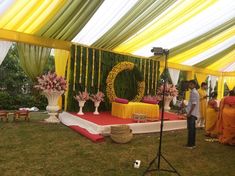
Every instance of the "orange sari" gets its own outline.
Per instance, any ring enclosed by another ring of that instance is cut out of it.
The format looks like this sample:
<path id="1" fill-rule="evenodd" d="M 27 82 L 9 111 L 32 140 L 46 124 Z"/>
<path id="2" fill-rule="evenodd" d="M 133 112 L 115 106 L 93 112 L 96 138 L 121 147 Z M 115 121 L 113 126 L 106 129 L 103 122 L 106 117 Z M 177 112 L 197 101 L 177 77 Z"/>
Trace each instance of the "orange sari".
<path id="1" fill-rule="evenodd" d="M 217 125 L 218 129 L 219 139 L 220 142 L 226 144 L 235 145 L 235 96 L 229 96 L 222 99 L 220 105 L 219 117 Z"/>

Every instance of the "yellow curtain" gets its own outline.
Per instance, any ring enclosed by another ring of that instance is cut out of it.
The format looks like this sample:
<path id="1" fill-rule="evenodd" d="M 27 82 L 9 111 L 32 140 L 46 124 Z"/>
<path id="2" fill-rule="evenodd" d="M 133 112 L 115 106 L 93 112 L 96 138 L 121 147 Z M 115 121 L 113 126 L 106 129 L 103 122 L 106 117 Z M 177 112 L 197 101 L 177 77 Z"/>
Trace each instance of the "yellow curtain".
<path id="1" fill-rule="evenodd" d="M 205 81 L 207 77 L 207 74 L 197 73 L 196 72 L 196 76 L 199 86 L 201 86 L 201 83 Z"/>
<path id="2" fill-rule="evenodd" d="M 163 73 L 164 69 L 164 67 L 160 67 L 159 69 L 160 73 L 160 75 Z"/>
<path id="3" fill-rule="evenodd" d="M 187 74 L 187 79 L 188 81 L 194 79 L 195 74 L 194 71 L 188 71 Z M 186 91 L 185 98 L 185 100 L 189 100 L 190 92 L 191 91 Z"/>
<path id="4" fill-rule="evenodd" d="M 225 77 L 225 81 L 230 91 L 231 90 L 234 88 L 235 84 L 235 77 Z"/>
<path id="5" fill-rule="evenodd" d="M 65 50 L 63 50 L 55 49 L 55 71 L 58 76 L 62 76 L 64 77 L 65 75 L 66 67 L 68 60 L 70 57 L 70 52 Z M 62 106 L 62 97 L 60 97 L 58 101 L 58 104 L 61 108 Z M 65 93 L 65 102 L 66 106 L 65 107 L 67 106 L 67 90 Z"/>
<path id="6" fill-rule="evenodd" d="M 220 76 L 218 80 L 218 98 L 219 100 L 223 98 L 224 94 L 224 77 Z"/>
<path id="7" fill-rule="evenodd" d="M 231 28 L 230 28 L 227 30 L 204 42 L 199 45 L 195 46 L 195 47 L 177 55 L 168 59 L 170 60 L 168 61 L 176 63 L 181 63 L 189 59 L 190 58 L 192 58 L 197 55 L 204 51 L 209 49 L 212 48 L 217 45 L 234 36 L 235 30 L 235 26 Z"/>
<path id="8" fill-rule="evenodd" d="M 218 0 L 198 0 L 196 1 L 178 1 L 176 5 L 166 13 L 162 15 L 160 19 L 156 20 L 157 21 L 150 25 L 144 30 L 137 35 L 131 38 L 131 39 L 115 48 L 114 50 L 118 52 L 124 52 L 131 53 L 135 51 L 161 37 L 172 31 L 180 25 L 184 23 L 204 10 L 209 7 L 217 1 Z"/>

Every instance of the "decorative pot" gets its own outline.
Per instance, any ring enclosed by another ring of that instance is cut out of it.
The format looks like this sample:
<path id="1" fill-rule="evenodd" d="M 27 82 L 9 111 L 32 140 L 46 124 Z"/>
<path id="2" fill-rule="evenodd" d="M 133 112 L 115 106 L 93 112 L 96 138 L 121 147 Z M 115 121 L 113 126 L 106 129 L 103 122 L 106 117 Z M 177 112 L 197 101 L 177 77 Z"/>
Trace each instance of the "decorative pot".
<path id="1" fill-rule="evenodd" d="M 168 111 L 168 110 L 172 109 L 170 107 L 170 103 L 173 99 L 173 97 L 171 96 L 165 96 L 164 99 L 164 110 Z"/>
<path id="2" fill-rule="evenodd" d="M 47 112 L 48 110 L 49 118 L 45 119 L 46 122 L 53 123 L 58 123 L 60 122 L 58 118 L 57 119 L 58 111 L 59 109 L 60 111 L 60 107 L 58 105 L 58 100 L 60 96 L 65 92 L 63 91 L 43 91 L 43 93 L 41 94 L 45 95 L 48 101 L 48 106 L 46 108 Z"/>
<path id="3" fill-rule="evenodd" d="M 79 112 L 76 114 L 80 115 L 84 115 L 84 114 L 82 110 L 86 101 L 78 101 L 79 103 Z"/>
<path id="4" fill-rule="evenodd" d="M 93 114 L 98 115 L 99 115 L 98 108 L 100 104 L 100 101 L 96 101 L 94 102 L 95 110 L 93 113 Z"/>

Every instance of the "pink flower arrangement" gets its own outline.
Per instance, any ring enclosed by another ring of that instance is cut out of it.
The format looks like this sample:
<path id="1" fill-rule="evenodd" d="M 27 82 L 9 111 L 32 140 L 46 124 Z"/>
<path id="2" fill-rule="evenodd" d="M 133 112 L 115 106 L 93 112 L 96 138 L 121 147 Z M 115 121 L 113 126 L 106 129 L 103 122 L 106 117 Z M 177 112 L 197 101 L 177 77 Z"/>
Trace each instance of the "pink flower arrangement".
<path id="1" fill-rule="evenodd" d="M 87 91 L 81 92 L 79 90 L 79 94 L 74 97 L 77 101 L 85 101 L 89 100 L 90 96 L 89 98 L 89 93 Z"/>
<path id="2" fill-rule="evenodd" d="M 165 96 L 172 96 L 173 97 L 178 96 L 178 91 L 174 85 L 170 84 L 167 83 L 165 89 Z M 164 86 L 163 88 L 164 85 L 162 85 L 158 88 L 157 93 L 157 95 L 162 96 L 163 94 L 163 90 Z"/>
<path id="3" fill-rule="evenodd" d="M 94 95 L 93 93 L 90 97 L 90 99 L 94 102 L 104 101 L 104 98 L 105 96 L 103 92 L 98 92 L 98 93 Z"/>
<path id="4" fill-rule="evenodd" d="M 37 83 L 34 87 L 39 90 L 46 91 L 44 90 L 51 91 L 66 91 L 67 87 L 67 83 L 65 79 L 61 76 L 57 76 L 57 75 L 54 71 L 53 73 L 49 72 L 47 74 L 40 76 L 42 77 L 37 77 L 38 85 Z"/>

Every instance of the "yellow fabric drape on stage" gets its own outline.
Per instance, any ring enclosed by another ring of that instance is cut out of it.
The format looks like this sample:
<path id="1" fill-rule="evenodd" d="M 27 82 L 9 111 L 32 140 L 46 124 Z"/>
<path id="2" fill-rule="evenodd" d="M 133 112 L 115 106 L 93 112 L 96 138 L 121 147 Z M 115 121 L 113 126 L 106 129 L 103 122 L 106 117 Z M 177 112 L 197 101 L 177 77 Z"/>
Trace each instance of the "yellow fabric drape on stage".
<path id="1" fill-rule="evenodd" d="M 151 104 L 136 102 L 129 102 L 128 104 L 124 104 L 120 103 L 112 102 L 112 115 L 117 117 L 124 118 L 132 118 L 133 114 L 136 113 L 146 114 L 147 118 L 154 119 L 159 119 L 159 106 L 155 104 Z"/>
<path id="2" fill-rule="evenodd" d="M 114 51 L 121 52 L 125 52 L 130 53 L 135 51 L 163 36 L 195 16 L 215 3 L 218 0 L 208 0 L 206 1 L 202 0 L 199 0 L 195 1 L 180 1 L 176 4 L 174 8 L 170 9 L 168 12 L 161 16 L 162 17 L 152 24 L 147 27 L 147 28 L 137 35 L 131 38 L 131 39 L 115 48 Z"/>
<path id="3" fill-rule="evenodd" d="M 234 88 L 235 84 L 235 77 L 225 77 L 225 81 L 230 91 L 231 90 Z"/>
<path id="4" fill-rule="evenodd" d="M 203 81 L 204 83 L 207 77 L 207 75 L 206 74 L 196 73 L 196 76 L 199 86 L 201 86 L 201 84 Z"/>
<path id="5" fill-rule="evenodd" d="M 55 71 L 58 76 L 60 76 L 65 77 L 65 73 L 68 60 L 70 56 L 70 52 L 65 50 L 63 50 L 55 49 Z M 62 97 L 60 97 L 58 101 L 58 104 L 61 108 L 62 106 Z M 67 105 L 67 90 L 65 93 L 65 102 L 66 102 L 65 104 Z"/>

